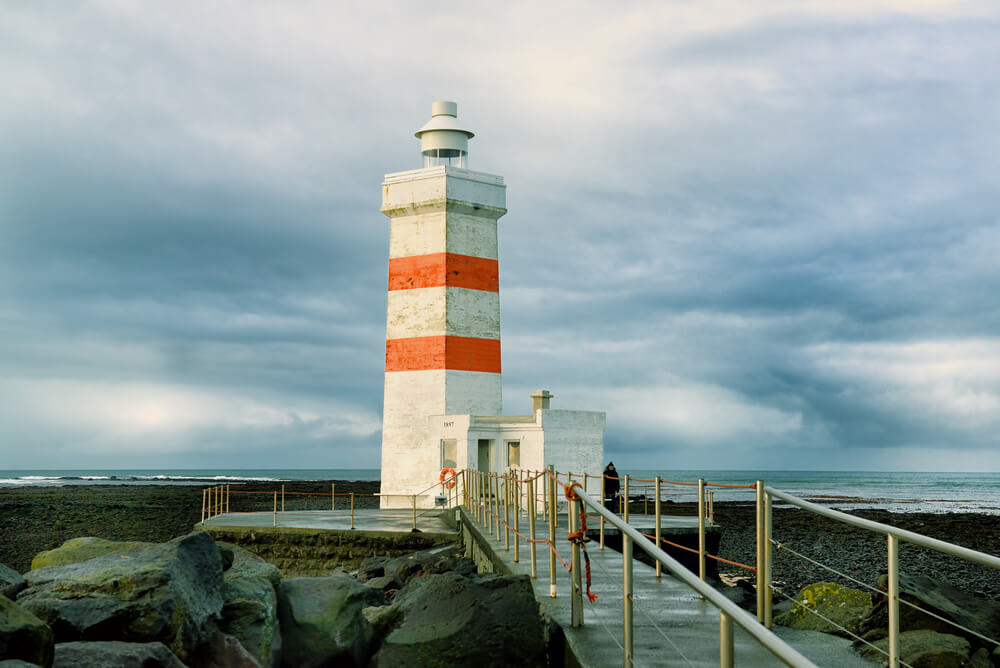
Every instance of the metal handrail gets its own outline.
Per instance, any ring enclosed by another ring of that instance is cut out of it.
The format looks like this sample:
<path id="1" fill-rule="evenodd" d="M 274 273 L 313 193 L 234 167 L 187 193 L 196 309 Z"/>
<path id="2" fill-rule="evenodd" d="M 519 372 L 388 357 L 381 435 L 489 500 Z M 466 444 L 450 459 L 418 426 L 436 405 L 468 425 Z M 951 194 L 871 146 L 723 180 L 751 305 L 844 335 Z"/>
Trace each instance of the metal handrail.
<path id="1" fill-rule="evenodd" d="M 685 567 L 647 539 L 637 530 L 589 496 L 578 486 L 574 493 L 590 508 L 597 511 L 605 521 L 614 525 L 649 555 L 667 567 L 673 576 L 682 581 L 719 609 L 721 614 L 735 622 L 778 658 L 790 666 L 815 667 L 815 664 L 788 644 L 767 628 L 759 624 L 756 618 L 748 613 L 691 572 Z M 720 626 L 726 626 L 724 622 Z"/>
<path id="2" fill-rule="evenodd" d="M 772 496 L 800 508 L 864 529 L 888 536 L 894 536 L 906 542 L 932 549 L 976 563 L 993 568 L 1000 569 L 1000 558 L 940 540 L 888 525 L 858 517 L 798 498 L 769 486 L 764 486 L 765 491 Z"/>

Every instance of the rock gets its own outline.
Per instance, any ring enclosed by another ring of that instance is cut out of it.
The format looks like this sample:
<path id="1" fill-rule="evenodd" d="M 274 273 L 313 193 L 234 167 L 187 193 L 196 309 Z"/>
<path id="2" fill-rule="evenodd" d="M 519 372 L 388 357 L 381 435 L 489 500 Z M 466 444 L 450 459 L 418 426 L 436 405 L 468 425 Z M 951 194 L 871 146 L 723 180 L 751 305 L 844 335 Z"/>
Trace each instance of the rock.
<path id="1" fill-rule="evenodd" d="M 60 547 L 37 554 L 33 559 L 31 565 L 32 570 L 50 566 L 62 566 L 81 562 L 94 558 L 111 554 L 131 553 L 151 547 L 157 544 L 134 541 L 111 541 L 94 537 L 81 537 L 64 542 Z"/>
<path id="2" fill-rule="evenodd" d="M 981 647 L 971 655 L 965 668 L 993 668 L 993 663 L 990 659 L 990 652 L 986 647 Z"/>
<path id="3" fill-rule="evenodd" d="M 0 595 L 6 596 L 9 600 L 14 600 L 18 592 L 22 590 L 26 585 L 24 579 L 21 574 L 3 564 L 0 564 Z"/>
<path id="4" fill-rule="evenodd" d="M 860 632 L 862 622 L 873 607 L 871 595 L 863 591 L 846 587 L 830 582 L 818 582 L 803 588 L 795 598 L 802 605 L 794 605 L 789 611 L 774 618 L 775 623 L 798 629 L 819 631 L 847 637 Z M 846 632 L 837 627 L 845 628 Z"/>
<path id="5" fill-rule="evenodd" d="M 900 598 L 988 637 L 995 637 L 1000 625 L 1000 603 L 982 599 L 948 584 L 925 576 L 912 576 L 902 573 L 899 577 Z M 961 630 L 950 624 L 902 603 L 899 607 L 899 626 L 901 631 L 908 631 L 926 629 L 946 634 L 964 635 Z M 863 630 L 888 626 L 888 614 L 886 600 L 884 596 L 863 622 Z M 877 583 L 880 590 L 887 591 L 887 576 L 882 574 Z M 968 634 L 968 639 L 977 645 L 981 641 Z"/>
<path id="6" fill-rule="evenodd" d="M 247 651 L 238 639 L 233 636 L 217 631 L 210 640 L 202 644 L 188 660 L 188 665 L 198 668 L 261 668 L 261 663 Z"/>
<path id="7" fill-rule="evenodd" d="M 41 620 L 5 597 L 0 596 L 0 659 L 18 659 L 47 667 L 51 665 L 53 653 L 53 634 L 50 628 Z"/>
<path id="8" fill-rule="evenodd" d="M 365 585 L 387 593 L 390 591 L 398 589 L 402 586 L 394 577 L 385 575 L 384 576 L 376 577 L 365 581 Z"/>
<path id="9" fill-rule="evenodd" d="M 373 649 L 374 629 L 362 614 L 362 609 L 386 604 L 386 599 L 382 593 L 345 574 L 320 578 L 295 578 L 283 580 L 278 587 L 278 614 L 282 637 L 281 665 L 295 668 L 332 665 L 365 666 Z"/>
<path id="10" fill-rule="evenodd" d="M 900 647 L 900 659 L 914 668 L 959 668 L 965 665 L 969 658 L 970 646 L 968 641 L 960 637 L 924 629 L 920 630 L 902 632 L 899 637 Z M 886 655 L 868 646 L 860 652 L 862 657 L 873 661 L 884 662 Z M 888 637 L 874 642 L 874 645 L 882 651 L 888 651 Z"/>
<path id="11" fill-rule="evenodd" d="M 45 567 L 30 571 L 24 576 L 29 586 L 18 597 L 18 603 L 49 624 L 58 642 L 93 641 L 162 642 L 183 661 L 197 646 L 211 637 L 222 608 L 222 565 L 220 551 L 208 533 L 196 532 L 168 542 L 125 553 L 114 553 L 62 566 Z"/>
<path id="12" fill-rule="evenodd" d="M 385 556 L 376 556 L 365 559 L 361 564 L 358 570 L 357 575 L 358 579 L 363 580 L 368 580 L 377 577 L 381 577 L 385 575 L 385 564 L 389 561 L 389 557 Z"/>
<path id="13" fill-rule="evenodd" d="M 101 641 L 99 642 L 78 642 L 60 643 L 55 646 L 55 660 L 52 668 L 107 668 L 112 666 L 124 668 L 185 668 L 184 664 L 161 642 L 135 643 L 116 641 Z"/>
<path id="14" fill-rule="evenodd" d="M 228 571 L 234 563 L 235 555 L 234 549 L 236 546 L 226 543 L 217 542 L 222 560 L 223 572 Z"/>
<path id="15" fill-rule="evenodd" d="M 439 573 L 448 570 L 439 565 L 440 560 L 456 556 L 459 552 L 459 545 L 455 543 L 449 543 L 444 545 L 393 558 L 387 561 L 384 566 L 385 575 L 393 577 L 402 586 L 414 575 L 422 572 L 426 573 L 431 572 Z"/>
<path id="16" fill-rule="evenodd" d="M 528 576 L 498 576 L 468 578 L 455 573 L 427 575 L 413 580 L 397 594 L 394 604 L 402 614 L 402 619 L 385 638 L 371 662 L 372 667 L 423 666 L 433 665 L 520 666 L 546 665 L 546 652 L 539 610 Z"/>
<path id="17" fill-rule="evenodd" d="M 399 607 L 392 605 L 383 605 L 385 606 L 370 607 L 362 609 L 362 614 L 365 618 L 372 626 L 375 631 L 375 636 L 380 639 L 384 637 L 400 618 L 402 613 Z"/>
<path id="18" fill-rule="evenodd" d="M 17 659 L 2 659 L 0 662 L 0 668 L 39 668 L 37 664 L 32 663 Z"/>
<path id="19" fill-rule="evenodd" d="M 225 544 L 219 546 L 229 551 L 232 559 L 232 566 L 225 572 L 222 591 L 223 599 L 220 627 L 223 632 L 234 636 L 261 665 L 277 665 L 281 643 L 277 613 L 277 586 L 281 578 L 279 570 L 256 555 L 240 547 Z"/>

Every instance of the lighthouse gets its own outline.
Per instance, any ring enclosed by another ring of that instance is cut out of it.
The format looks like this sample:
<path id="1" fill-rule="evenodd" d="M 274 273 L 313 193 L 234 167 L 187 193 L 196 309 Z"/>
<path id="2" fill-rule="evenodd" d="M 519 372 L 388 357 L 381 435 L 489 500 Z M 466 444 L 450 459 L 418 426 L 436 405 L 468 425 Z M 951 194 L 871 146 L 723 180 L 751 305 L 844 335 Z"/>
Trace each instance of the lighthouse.
<path id="1" fill-rule="evenodd" d="M 550 392 L 538 391 L 532 415 L 502 416 L 498 221 L 506 212 L 506 187 L 501 176 L 469 169 L 469 140 L 475 135 L 459 122 L 456 102 L 438 101 L 431 105 L 431 119 L 414 133 L 420 141 L 421 169 L 386 174 L 383 181 L 381 210 L 390 220 L 390 229 L 381 468 L 381 507 L 431 506 L 441 490 L 435 488 L 443 468 L 499 471 L 509 468 L 542 468 L 543 463 L 572 467 L 560 469 L 598 473 L 602 468 L 604 413 L 554 410 L 549 407 Z M 545 446 L 546 422 L 550 432 L 548 452 Z"/>
<path id="2" fill-rule="evenodd" d="M 475 136 L 458 122 L 456 102 L 433 102 L 431 119 L 415 133 L 421 144 L 422 169 L 385 175 L 381 211 L 390 218 L 390 236 L 384 401 L 381 461 L 383 491 L 401 494 L 419 493 L 436 480 L 444 462 L 456 466 L 456 459 L 427 446 L 425 416 L 458 413 L 499 415 L 502 405 L 499 282 L 497 235 L 497 220 L 506 213 L 504 178 L 467 169 L 469 139 Z M 410 505 L 410 499 L 385 497 L 382 505 Z"/>

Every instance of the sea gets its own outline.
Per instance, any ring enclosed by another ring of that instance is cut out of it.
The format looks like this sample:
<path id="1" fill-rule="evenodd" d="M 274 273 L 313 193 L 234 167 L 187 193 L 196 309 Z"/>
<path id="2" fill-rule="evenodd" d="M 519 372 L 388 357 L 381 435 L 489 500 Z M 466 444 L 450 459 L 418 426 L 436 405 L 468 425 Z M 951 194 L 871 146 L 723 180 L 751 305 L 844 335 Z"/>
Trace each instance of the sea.
<path id="1" fill-rule="evenodd" d="M 723 485 L 750 485 L 759 480 L 776 489 L 831 507 L 843 509 L 878 508 L 898 512 L 970 512 L 1000 515 L 1000 472 L 965 472 L 779 471 L 716 470 L 620 470 L 618 474 L 630 476 L 630 496 L 644 495 L 652 501 L 655 494 L 654 480 L 659 475 L 661 481 L 661 499 L 678 503 L 692 502 L 696 494 L 696 487 L 671 483 L 695 483 L 700 479 L 705 480 L 716 501 L 753 501 L 753 489 Z M 381 475 L 379 469 L 147 469 L 119 470 L 50 469 L 46 470 L 0 470 L 0 487 L 83 485 L 161 485 L 262 484 L 336 480 L 377 481 Z M 590 485 L 600 484 L 592 479 Z"/>

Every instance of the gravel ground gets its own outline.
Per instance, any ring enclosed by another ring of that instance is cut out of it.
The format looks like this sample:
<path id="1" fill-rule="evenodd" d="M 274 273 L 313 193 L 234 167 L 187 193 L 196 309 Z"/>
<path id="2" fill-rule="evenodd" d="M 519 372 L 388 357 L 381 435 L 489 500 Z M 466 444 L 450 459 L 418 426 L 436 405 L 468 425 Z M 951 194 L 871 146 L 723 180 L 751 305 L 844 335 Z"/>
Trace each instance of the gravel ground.
<path id="1" fill-rule="evenodd" d="M 795 508 L 774 507 L 772 538 L 791 549 L 776 551 L 773 563 L 773 578 L 777 586 L 792 597 L 804 586 L 819 581 L 831 581 L 862 589 L 857 583 L 810 562 L 792 551 L 872 587 L 879 575 L 886 572 L 887 547 L 885 537 Z M 1000 517 L 971 513 L 895 513 L 879 510 L 852 510 L 840 508 L 851 514 L 994 555 L 1000 555 Z M 910 574 L 931 576 L 984 598 L 1000 601 L 1000 571 L 970 563 L 962 559 L 902 542 L 899 554 L 900 571 Z M 715 520 L 723 529 L 719 556 L 746 564 L 754 564 L 756 551 L 755 511 L 752 505 L 715 503 Z M 745 570 L 720 563 L 719 574 L 736 578 L 747 576 Z"/>
<path id="2" fill-rule="evenodd" d="M 95 536 L 119 540 L 165 541 L 188 532 L 201 518 L 201 486 L 180 485 L 78 486 L 0 488 L 0 562 L 24 573 L 34 555 L 78 536 Z M 886 569 L 886 538 L 793 508 L 774 507 L 773 537 L 789 548 L 868 585 L 872 585 Z M 1000 517 L 968 513 L 892 513 L 876 510 L 857 510 L 853 514 L 995 555 L 1000 554 Z M 1000 601 L 1000 571 L 981 567 L 950 556 L 904 543 L 899 551 L 902 572 L 929 575 L 986 598 Z M 752 504 L 715 503 L 716 522 L 723 528 L 720 556 L 749 565 L 755 564 L 755 512 Z M 331 482 L 335 482 L 339 505 L 347 499 L 340 494 L 356 492 L 356 507 L 377 507 L 378 482 L 330 481 L 305 485 L 286 486 L 286 509 L 327 509 Z M 774 582 L 793 597 L 802 586 L 819 581 L 836 581 L 849 586 L 859 586 L 783 549 L 774 556 Z M 273 492 L 256 495 L 232 494 L 231 510 L 269 510 L 273 503 Z M 747 577 L 747 571 L 720 563 L 720 573 L 726 579 Z M 233 491 L 245 491 L 247 486 L 233 486 Z"/>
<path id="3" fill-rule="evenodd" d="M 68 485 L 56 487 L 0 487 L 0 562 L 20 572 L 28 571 L 32 557 L 39 552 L 57 547 L 70 538 L 94 536 L 112 540 L 134 540 L 160 542 L 188 533 L 201 518 L 202 487 L 197 485 Z M 287 485 L 286 509 L 327 509 L 330 503 L 330 484 L 335 482 L 338 504 L 346 501 L 340 494 L 357 493 L 356 507 L 376 507 L 379 482 L 327 481 L 313 484 Z M 262 494 L 231 494 L 231 510 L 270 510 L 273 505 L 273 486 Z M 232 485 L 233 492 L 244 491 L 250 487 Z"/>

